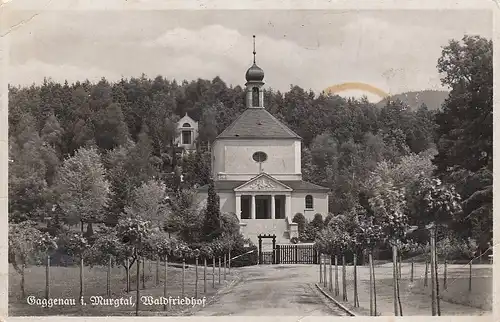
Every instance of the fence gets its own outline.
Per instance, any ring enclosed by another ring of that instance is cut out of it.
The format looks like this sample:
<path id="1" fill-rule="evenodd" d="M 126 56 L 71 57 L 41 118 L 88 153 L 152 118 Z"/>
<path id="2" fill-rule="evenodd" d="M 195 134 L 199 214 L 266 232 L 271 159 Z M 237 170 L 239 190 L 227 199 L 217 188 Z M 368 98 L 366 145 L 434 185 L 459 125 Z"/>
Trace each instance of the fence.
<path id="1" fill-rule="evenodd" d="M 398 311 L 400 315 L 431 315 L 431 296 L 432 288 L 430 263 L 415 263 L 411 258 L 402 262 L 398 259 L 395 272 L 397 277 L 398 287 L 394 287 L 392 262 L 374 265 L 372 275 L 368 265 L 360 265 L 355 267 L 353 262 L 343 268 L 341 256 L 337 257 L 337 267 L 335 263 L 335 257 L 322 254 L 320 258 L 320 264 L 318 268 L 318 285 L 326 292 L 340 301 L 349 302 L 354 307 L 362 307 L 367 314 L 371 311 L 371 315 L 388 315 Z M 470 262 L 466 264 L 448 264 L 442 257 L 438 262 L 437 275 L 434 279 L 439 290 L 439 300 L 436 308 L 440 315 L 454 315 L 458 309 L 460 314 L 475 315 L 492 310 L 492 265 L 484 264 L 474 265 Z M 398 301 L 393 301 L 394 293 L 398 294 Z"/>
<path id="2" fill-rule="evenodd" d="M 292 244 L 290 245 L 276 245 L 276 264 L 317 264 L 317 252 L 314 245 Z"/>
<path id="3" fill-rule="evenodd" d="M 139 297 L 149 295 L 157 298 L 162 295 L 166 298 L 186 297 L 200 299 L 211 296 L 235 274 L 231 271 L 229 255 L 219 258 L 199 259 L 192 265 L 162 261 L 142 260 L 133 263 L 129 262 L 129 271 L 124 266 L 115 264 L 111 259 L 106 266 L 95 266 L 91 267 L 85 263 L 83 267 L 77 266 L 62 267 L 58 266 L 50 266 L 50 256 L 44 266 L 30 266 L 23 268 L 23 274 L 18 274 L 11 264 L 9 276 L 9 303 L 15 303 L 16 311 L 12 312 L 13 315 L 56 315 L 77 314 L 108 315 L 112 310 L 112 315 L 128 315 L 151 311 L 173 311 L 185 309 L 189 306 L 171 306 L 167 305 L 149 306 L 139 303 Z M 91 304 L 90 296 L 101 296 L 107 298 L 134 298 L 140 306 L 122 306 L 116 307 L 87 305 L 84 310 L 80 302 L 80 291 L 87 304 Z M 61 298 L 74 298 L 77 305 L 69 306 L 56 306 L 37 311 L 35 307 L 27 304 L 26 300 L 29 295 L 40 299 Z"/>

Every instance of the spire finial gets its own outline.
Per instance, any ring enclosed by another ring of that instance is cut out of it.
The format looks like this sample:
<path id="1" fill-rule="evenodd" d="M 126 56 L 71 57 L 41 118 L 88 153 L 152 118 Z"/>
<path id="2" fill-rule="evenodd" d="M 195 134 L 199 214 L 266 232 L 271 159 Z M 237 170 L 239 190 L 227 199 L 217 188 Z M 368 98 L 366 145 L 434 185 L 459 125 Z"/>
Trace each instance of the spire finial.
<path id="1" fill-rule="evenodd" d="M 255 43 L 255 37 L 257 36 L 253 35 L 253 54 L 254 58 L 253 56 L 254 60 L 253 58 L 254 65 L 256 63 L 255 54 L 256 56 Z"/>

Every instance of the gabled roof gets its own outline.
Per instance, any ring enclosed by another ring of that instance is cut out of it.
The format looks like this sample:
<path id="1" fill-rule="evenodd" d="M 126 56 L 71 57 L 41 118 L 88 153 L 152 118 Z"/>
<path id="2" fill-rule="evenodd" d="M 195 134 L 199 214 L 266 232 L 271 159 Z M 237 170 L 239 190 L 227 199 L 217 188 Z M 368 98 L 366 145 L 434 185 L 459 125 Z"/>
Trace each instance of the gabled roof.
<path id="1" fill-rule="evenodd" d="M 300 140 L 302 138 L 294 132 L 263 108 L 248 108 L 215 139 L 296 139 Z"/>
<path id="2" fill-rule="evenodd" d="M 300 180 L 279 180 L 279 182 L 289 187 L 294 191 L 300 191 L 302 192 L 306 191 L 315 192 L 327 192 L 330 190 L 329 188 L 320 186 L 306 181 Z M 246 183 L 247 181 L 226 180 L 214 181 L 215 189 L 218 191 L 234 191 L 234 189 Z M 204 192 L 208 191 L 208 185 L 205 185 L 198 188 L 198 192 Z"/>
<path id="3" fill-rule="evenodd" d="M 292 189 L 281 182 L 277 180 L 271 176 L 265 173 L 261 173 L 238 187 L 234 188 L 234 191 L 256 191 L 254 190 L 263 191 L 292 191 Z"/>

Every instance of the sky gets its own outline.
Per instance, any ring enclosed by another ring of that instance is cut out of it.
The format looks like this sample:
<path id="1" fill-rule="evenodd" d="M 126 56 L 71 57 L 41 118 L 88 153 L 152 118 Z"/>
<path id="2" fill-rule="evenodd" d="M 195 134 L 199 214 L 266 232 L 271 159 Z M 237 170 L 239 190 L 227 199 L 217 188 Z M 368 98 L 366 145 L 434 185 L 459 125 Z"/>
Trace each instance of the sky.
<path id="1" fill-rule="evenodd" d="M 51 78 L 55 81 L 95 81 L 105 76 L 110 81 L 144 75 L 151 78 L 161 75 L 168 79 L 187 80 L 222 78 L 228 85 L 244 85 L 246 69 L 252 64 L 252 35 L 256 35 L 257 64 L 264 70 L 266 87 L 284 91 L 295 85 L 318 92 L 335 85 L 348 82 L 369 84 L 389 94 L 428 89 L 443 90 L 436 65 L 442 49 L 451 39 L 460 39 L 466 34 L 492 38 L 492 17 L 490 11 L 470 10 L 405 10 L 352 11 L 316 10 L 219 10 L 181 10 L 157 11 L 67 11 L 17 12 L 9 17 L 9 25 L 18 25 L 9 34 L 10 49 L 9 80 L 11 85 L 27 85 L 42 82 L 44 77 Z M 378 100 L 377 95 L 353 89 L 342 94 L 357 96 L 366 94 L 370 100 Z"/>

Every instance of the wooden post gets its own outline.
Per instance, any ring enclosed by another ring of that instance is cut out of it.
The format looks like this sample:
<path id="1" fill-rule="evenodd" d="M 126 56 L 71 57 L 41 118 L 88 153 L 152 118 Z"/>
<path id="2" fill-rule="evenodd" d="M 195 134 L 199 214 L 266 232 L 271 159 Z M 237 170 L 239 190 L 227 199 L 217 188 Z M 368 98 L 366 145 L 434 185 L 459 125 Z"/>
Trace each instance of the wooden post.
<path id="1" fill-rule="evenodd" d="M 46 300 L 48 300 L 50 296 L 50 255 L 47 255 L 46 262 L 46 279 L 45 292 L 45 296 Z"/>
<path id="2" fill-rule="evenodd" d="M 323 257 L 321 253 L 320 252 L 319 259 L 319 275 L 320 273 L 319 280 L 320 285 L 323 281 L 322 282 L 323 276 L 322 269 L 323 261 Z"/>
<path id="3" fill-rule="evenodd" d="M 228 259 L 228 273 L 230 276 L 231 262 L 231 250 L 229 250 Z"/>
<path id="4" fill-rule="evenodd" d="M 203 275 L 204 281 L 204 293 L 208 292 L 207 291 L 207 281 L 206 277 L 207 269 L 207 260 L 205 256 L 204 261 L 204 271 Z"/>
<path id="5" fill-rule="evenodd" d="M 397 249 L 396 245 L 392 245 L 392 249 L 393 257 L 392 255 L 393 263 L 393 294 L 394 312 L 395 316 L 398 316 L 399 314 L 398 306 L 397 289 Z"/>
<path id="6" fill-rule="evenodd" d="M 410 281 L 413 282 L 414 274 L 414 261 L 412 257 L 411 264 L 411 272 Z"/>
<path id="7" fill-rule="evenodd" d="M 106 293 L 108 297 L 111 296 L 111 284 L 110 286 L 111 278 L 111 270 L 112 262 L 111 255 L 108 260 L 108 268 L 107 273 L 106 286 L 107 284 L 106 291 L 107 289 Z"/>
<path id="8" fill-rule="evenodd" d="M 156 272 L 155 281 L 155 285 L 158 286 L 160 282 L 159 274 L 160 258 L 161 257 L 157 256 L 156 265 Z"/>
<path id="9" fill-rule="evenodd" d="M 225 281 L 226 279 L 226 272 L 227 260 L 227 256 L 228 255 L 224 254 L 224 262 L 223 275 Z"/>
<path id="10" fill-rule="evenodd" d="M 145 259 L 144 259 L 140 262 L 142 262 L 142 287 L 143 289 L 147 288 L 145 286 Z"/>
<path id="11" fill-rule="evenodd" d="M 198 257 L 196 257 L 195 260 L 195 298 L 199 297 L 198 296 Z"/>
<path id="12" fill-rule="evenodd" d="M 130 267 L 129 258 L 127 258 L 126 261 L 126 292 L 129 293 L 130 291 Z"/>
<path id="13" fill-rule="evenodd" d="M 182 295 L 180 296 L 184 297 L 185 291 L 185 260 L 183 257 L 182 270 L 182 286 L 181 293 Z"/>
<path id="14" fill-rule="evenodd" d="M 336 254 L 334 258 L 335 262 L 335 293 L 334 291 L 335 296 L 338 296 L 340 293 L 339 287 L 338 272 L 338 257 Z"/>
<path id="15" fill-rule="evenodd" d="M 447 261 L 445 257 L 444 262 L 444 266 L 443 283 L 443 289 L 446 290 L 447 290 Z"/>
<path id="16" fill-rule="evenodd" d="M 136 298 L 135 313 L 137 317 L 138 315 L 140 300 L 140 260 L 139 256 L 135 256 L 137 257 L 136 262 L 136 266 L 137 270 L 136 275 Z"/>
<path id="17" fill-rule="evenodd" d="M 431 263 L 430 267 L 431 271 L 431 302 L 432 316 L 435 316 L 437 312 L 436 301 L 436 286 L 435 257 L 434 252 L 435 254 L 435 241 L 434 228 L 431 228 L 430 234 L 431 256 Z"/>
<path id="18" fill-rule="evenodd" d="M 23 262 L 21 266 L 21 295 L 23 300 L 24 300 L 26 296 L 25 295 L 25 269 L 26 265 L 23 260 Z"/>
<path id="19" fill-rule="evenodd" d="M 369 286 L 370 290 L 369 291 L 370 309 L 370 316 L 371 316 L 375 315 L 373 313 L 373 285 L 374 283 L 372 275 L 372 255 L 371 250 L 368 255 L 369 267 Z"/>
<path id="20" fill-rule="evenodd" d="M 346 277 L 346 269 L 345 254 L 342 254 L 342 262 L 343 266 L 342 271 L 342 275 L 343 293 L 343 301 L 347 301 L 348 300 L 347 295 Z"/>
<path id="21" fill-rule="evenodd" d="M 324 275 L 323 277 L 324 287 L 327 287 L 327 257 L 325 253 L 323 256 L 324 264 L 323 271 Z"/>
<path id="22" fill-rule="evenodd" d="M 374 312 L 374 316 L 376 316 L 378 315 L 377 310 L 377 304 L 376 285 L 376 280 L 374 267 L 373 260 L 372 252 L 370 252 L 371 263 L 373 280 L 373 298 Z"/>
<path id="23" fill-rule="evenodd" d="M 80 295 L 80 301 L 84 300 L 83 299 L 84 293 L 84 271 L 83 273 L 84 264 L 83 255 L 81 255 L 80 258 L 80 292 L 79 297 Z"/>
<path id="24" fill-rule="evenodd" d="M 435 261 L 436 287 L 436 301 L 437 315 L 439 316 L 441 315 L 440 306 L 440 291 L 439 282 L 438 263 L 437 250 L 436 248 L 435 255 Z"/>
<path id="25" fill-rule="evenodd" d="M 219 285 L 221 282 L 221 257 L 218 257 L 218 269 L 219 281 Z"/>
<path id="26" fill-rule="evenodd" d="M 359 307 L 358 289 L 357 286 L 357 257 L 355 252 L 354 255 L 353 261 L 354 271 L 354 307 Z"/>
<path id="27" fill-rule="evenodd" d="M 167 271 L 168 265 L 168 257 L 166 254 L 165 258 L 164 275 L 163 295 L 166 299 L 167 295 L 167 277 L 168 269 Z M 166 304 L 163 305 L 163 309 L 165 312 L 166 308 Z"/>
<path id="28" fill-rule="evenodd" d="M 425 270 L 424 285 L 426 288 L 428 285 L 428 261 L 426 258 L 425 265 Z"/>
<path id="29" fill-rule="evenodd" d="M 332 257 L 334 256 L 330 255 L 329 258 L 329 289 L 331 293 L 333 289 L 332 272 Z"/>
<path id="30" fill-rule="evenodd" d="M 473 291 L 472 290 L 472 259 L 469 263 L 469 292 Z"/>
<path id="31" fill-rule="evenodd" d="M 215 255 L 213 258 L 212 269 L 213 273 L 212 271 L 212 287 L 215 288 L 215 265 L 216 267 Z"/>

